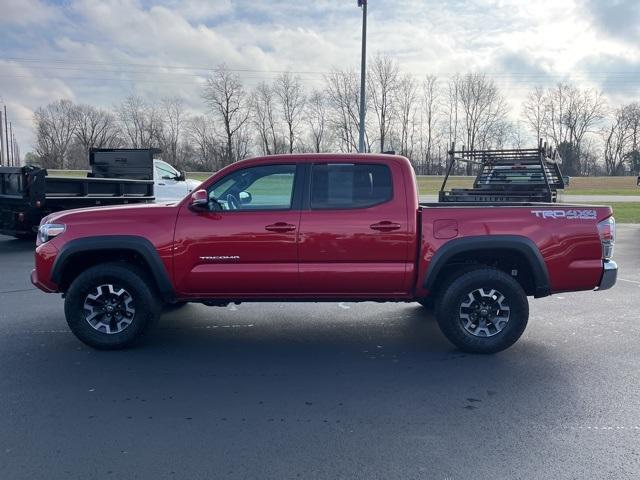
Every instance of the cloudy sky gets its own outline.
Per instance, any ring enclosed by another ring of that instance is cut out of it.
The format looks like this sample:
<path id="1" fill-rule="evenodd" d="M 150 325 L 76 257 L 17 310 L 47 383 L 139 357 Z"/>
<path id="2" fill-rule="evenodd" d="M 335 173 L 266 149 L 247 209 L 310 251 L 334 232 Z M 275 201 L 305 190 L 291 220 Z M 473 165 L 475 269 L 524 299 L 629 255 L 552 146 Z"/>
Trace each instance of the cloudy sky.
<path id="1" fill-rule="evenodd" d="M 209 69 L 223 63 L 238 71 L 248 87 L 270 79 L 282 71 L 296 71 L 309 89 L 322 83 L 323 75 L 333 67 L 359 69 L 361 15 L 355 0 L 253 0 L 168 0 L 157 2 L 141 0 L 0 0 L 0 103 L 7 103 L 24 154 L 32 143 L 32 111 L 39 106 L 63 97 L 110 108 L 131 93 L 151 99 L 167 96 L 181 96 L 192 110 L 202 110 L 201 84 Z M 513 117 L 518 117 L 518 102 L 534 84 L 547 86 L 568 78 L 582 86 L 603 89 L 612 104 L 640 97 L 640 0 L 369 0 L 369 53 L 385 53 L 397 58 L 403 71 L 419 77 L 431 72 L 445 80 L 457 72 L 482 72 L 494 78 L 514 106 Z"/>

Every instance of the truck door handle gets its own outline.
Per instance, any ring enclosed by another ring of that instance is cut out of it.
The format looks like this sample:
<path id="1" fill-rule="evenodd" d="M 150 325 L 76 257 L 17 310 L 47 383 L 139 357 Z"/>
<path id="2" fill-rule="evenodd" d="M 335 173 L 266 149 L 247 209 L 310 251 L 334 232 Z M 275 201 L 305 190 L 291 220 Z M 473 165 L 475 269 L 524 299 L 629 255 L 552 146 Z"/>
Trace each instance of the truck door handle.
<path id="1" fill-rule="evenodd" d="M 370 225 L 371 229 L 383 232 L 388 232 L 400 229 L 401 225 L 400 224 L 388 221 L 381 221 L 381 222 Z"/>
<path id="2" fill-rule="evenodd" d="M 289 224 L 285 222 L 275 222 L 277 223 L 265 226 L 265 230 L 275 232 L 283 233 L 292 231 L 296 229 L 296 226 L 292 224 Z"/>

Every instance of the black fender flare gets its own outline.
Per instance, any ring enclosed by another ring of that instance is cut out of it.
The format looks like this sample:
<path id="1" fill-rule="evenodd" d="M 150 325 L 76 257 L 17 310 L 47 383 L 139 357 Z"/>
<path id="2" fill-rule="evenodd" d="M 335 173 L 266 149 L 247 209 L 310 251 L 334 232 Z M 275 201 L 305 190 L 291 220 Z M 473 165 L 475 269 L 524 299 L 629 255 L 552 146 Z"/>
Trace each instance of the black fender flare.
<path id="1" fill-rule="evenodd" d="M 542 255 L 536 244 L 529 238 L 517 235 L 486 235 L 484 236 L 473 236 L 450 240 L 437 250 L 428 266 L 423 285 L 427 290 L 432 291 L 439 274 L 450 259 L 459 254 L 470 252 L 477 252 L 495 249 L 510 250 L 522 255 L 528 263 L 533 275 L 535 289 L 534 296 L 538 298 L 550 295 L 550 288 L 548 271 Z"/>
<path id="2" fill-rule="evenodd" d="M 150 270 L 156 285 L 163 299 L 169 301 L 175 298 L 175 292 L 168 273 L 156 249 L 148 239 L 139 236 L 119 235 L 109 235 L 105 236 L 94 236 L 75 239 L 64 244 L 57 255 L 52 268 L 51 279 L 55 284 L 60 284 L 66 267 L 73 261 L 73 256 L 79 253 L 95 252 L 99 255 L 103 251 L 127 251 L 137 253 L 146 263 Z"/>

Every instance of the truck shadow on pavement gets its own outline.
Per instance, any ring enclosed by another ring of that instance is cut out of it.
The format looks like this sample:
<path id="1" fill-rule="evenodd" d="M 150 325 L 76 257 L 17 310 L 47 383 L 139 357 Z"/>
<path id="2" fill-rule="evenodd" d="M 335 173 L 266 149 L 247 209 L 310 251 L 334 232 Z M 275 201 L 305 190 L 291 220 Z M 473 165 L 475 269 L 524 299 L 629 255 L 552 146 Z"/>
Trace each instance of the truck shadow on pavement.
<path id="1" fill-rule="evenodd" d="M 314 304 L 280 306 L 253 304 L 250 313 L 244 314 L 242 305 L 235 311 L 224 308 L 222 314 L 197 306 L 188 306 L 181 311 L 165 314 L 157 327 L 138 349 L 124 352 L 98 352 L 97 356 L 131 365 L 142 364 L 141 378 L 154 377 L 155 371 L 185 392 L 193 387 L 216 402 L 236 398 L 240 404 L 226 406 L 235 411 L 242 403 L 267 402 L 274 406 L 283 401 L 301 408 L 321 404 L 326 408 L 349 405 L 357 410 L 373 402 L 381 415 L 397 415 L 396 405 L 410 403 L 430 418 L 435 414 L 423 410 L 428 404 L 437 412 L 456 410 L 471 412 L 498 405 L 503 409 L 529 409 L 525 417 L 533 412 L 544 417 L 546 403 L 557 402 L 557 395 L 562 395 L 569 406 L 572 401 L 572 380 L 564 376 L 563 359 L 559 351 L 525 337 L 509 350 L 495 355 L 471 355 L 456 350 L 441 334 L 434 318 L 421 307 L 406 305 L 351 304 L 349 311 L 332 305 Z M 151 363 L 136 361 L 151 357 Z M 536 398 L 535 407 L 531 406 L 531 398 Z"/>

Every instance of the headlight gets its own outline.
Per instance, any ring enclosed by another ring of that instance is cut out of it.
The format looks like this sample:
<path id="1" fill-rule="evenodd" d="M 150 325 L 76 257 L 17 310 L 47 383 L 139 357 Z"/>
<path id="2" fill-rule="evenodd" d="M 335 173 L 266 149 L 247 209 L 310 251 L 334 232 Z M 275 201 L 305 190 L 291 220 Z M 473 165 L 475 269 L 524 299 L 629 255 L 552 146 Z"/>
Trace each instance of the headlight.
<path id="1" fill-rule="evenodd" d="M 38 232 L 38 239 L 40 243 L 44 243 L 52 238 L 57 236 L 61 234 L 66 230 L 66 226 L 62 224 L 55 224 L 45 223 L 40 226 Z"/>

